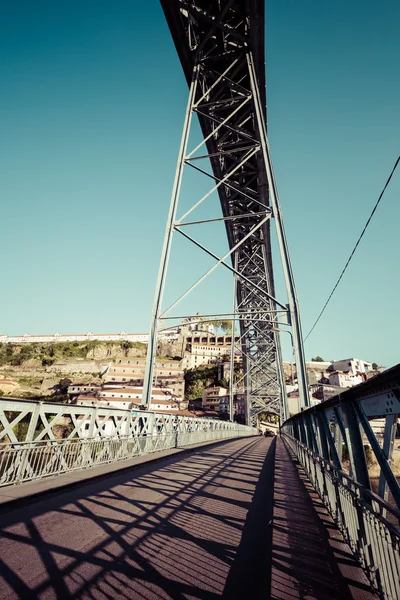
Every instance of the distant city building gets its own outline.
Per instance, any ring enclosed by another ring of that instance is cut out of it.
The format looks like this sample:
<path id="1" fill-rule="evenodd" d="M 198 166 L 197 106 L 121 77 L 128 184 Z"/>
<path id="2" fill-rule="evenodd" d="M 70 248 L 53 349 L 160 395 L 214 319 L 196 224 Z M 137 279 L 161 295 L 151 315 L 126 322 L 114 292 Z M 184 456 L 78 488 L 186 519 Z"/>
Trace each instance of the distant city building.
<path id="1" fill-rule="evenodd" d="M 68 386 L 67 392 L 70 397 L 73 398 L 83 394 L 90 394 L 96 396 L 101 389 L 101 385 L 85 384 L 72 384 Z"/>
<path id="2" fill-rule="evenodd" d="M 329 384 L 345 388 L 352 387 L 361 383 L 377 373 L 373 371 L 372 364 L 373 363 L 355 358 L 351 358 L 338 361 L 333 361 L 328 370 L 328 374 Z"/>
<path id="3" fill-rule="evenodd" d="M 50 343 L 71 342 L 75 341 L 82 342 L 95 340 L 107 342 L 112 341 L 126 341 L 148 343 L 148 334 L 142 333 L 143 334 L 127 333 L 123 331 L 121 333 L 107 334 L 97 334 L 90 332 L 83 334 L 61 334 L 57 333 L 53 334 L 43 334 L 35 335 L 25 334 L 21 336 L 16 336 L 0 335 L 0 343 Z"/>
<path id="4" fill-rule="evenodd" d="M 355 376 L 359 374 L 369 372 L 373 370 L 372 363 L 358 359 L 354 358 L 351 358 L 338 361 L 332 361 L 331 366 L 332 370 L 336 371 L 340 371 L 344 373 L 351 373 L 351 375 Z"/>
<path id="5" fill-rule="evenodd" d="M 209 344 L 191 344 L 190 351 L 185 353 L 185 368 L 190 369 L 205 365 L 215 364 L 225 357 L 230 356 L 231 352 L 231 346 L 221 346 Z M 241 359 L 238 351 L 235 351 L 235 362 L 239 363 Z"/>
<path id="6" fill-rule="evenodd" d="M 122 357 L 116 359 L 109 367 L 104 377 L 106 386 L 117 384 L 116 383 L 125 385 L 129 384 L 134 385 L 143 385 L 146 361 L 146 358 L 138 357 Z M 182 402 L 185 390 L 183 367 L 183 361 L 168 359 L 156 359 L 154 369 L 154 385 L 167 386 L 172 389 L 173 394 Z"/>
<path id="7" fill-rule="evenodd" d="M 327 362 L 310 362 L 306 363 L 307 369 L 307 373 L 310 385 L 310 400 L 311 406 L 321 401 L 325 401 L 338 394 L 345 389 L 352 387 L 359 384 L 376 375 L 378 372 L 373 370 L 370 362 L 355 358 L 350 358 L 337 361 Z M 288 395 L 289 414 L 296 414 L 300 410 L 298 394 L 298 390 L 291 387 L 291 391 Z"/>
<path id="8" fill-rule="evenodd" d="M 322 401 L 326 401 L 335 396 L 343 391 L 343 388 L 339 386 L 322 383 L 310 385 L 310 393 L 316 398 Z"/>
<path id="9" fill-rule="evenodd" d="M 142 404 L 143 387 L 139 386 L 135 387 L 120 387 L 103 389 L 95 395 L 88 393 L 79 395 L 76 403 L 79 405 L 88 405 L 107 406 L 124 409 L 139 408 Z M 167 388 L 153 388 L 151 399 L 151 410 L 156 411 L 176 411 L 181 409 L 180 404 L 173 395 L 171 389 Z"/>
<path id="10" fill-rule="evenodd" d="M 298 391 L 294 391 L 289 394 L 287 398 L 287 402 L 289 414 L 291 416 L 300 412 L 300 402 L 299 398 Z M 310 406 L 312 407 L 320 404 L 321 400 L 311 395 L 310 398 Z"/>
<path id="11" fill-rule="evenodd" d="M 142 405 L 143 386 L 136 386 L 138 387 L 112 388 L 103 389 L 99 394 L 99 401 L 108 405 L 118 407 L 128 408 L 129 403 L 138 406 Z M 174 395 L 172 389 L 166 387 L 158 388 L 153 387 L 151 395 L 151 410 L 158 411 L 172 410 L 176 411 L 180 409 L 180 403 Z"/>
<path id="12" fill-rule="evenodd" d="M 239 417 L 240 421 L 246 418 L 246 402 L 244 393 L 235 393 L 233 400 L 233 407 L 234 417 Z M 230 395 L 220 396 L 219 406 L 219 410 L 221 415 L 225 414 L 229 414 L 230 406 Z"/>
<path id="13" fill-rule="evenodd" d="M 202 407 L 203 409 L 219 411 L 220 407 L 220 399 L 222 396 L 226 396 L 227 392 L 226 388 L 219 386 L 210 386 L 203 389 L 202 392 Z"/>
<path id="14" fill-rule="evenodd" d="M 201 366 L 211 364 L 215 364 L 223 359 L 230 357 L 231 351 L 232 335 L 218 336 L 212 333 L 202 332 L 193 332 L 185 336 L 185 340 L 184 344 L 186 349 L 184 353 L 184 368 L 191 369 Z M 235 362 L 240 363 L 241 357 L 239 349 L 235 349 Z M 235 342 L 239 342 L 239 337 L 235 336 Z"/>
<path id="15" fill-rule="evenodd" d="M 340 387 L 341 388 L 345 388 L 352 387 L 361 383 L 365 380 L 364 379 L 361 374 L 354 374 L 350 371 L 351 372 L 346 372 L 335 370 L 329 374 L 329 384 Z"/>
<path id="16" fill-rule="evenodd" d="M 119 342 L 123 341 L 148 343 L 149 336 L 148 333 L 128 333 L 124 331 L 119 333 L 99 334 L 90 332 L 79 334 L 62 334 L 58 333 L 50 334 L 40 334 L 34 335 L 25 333 L 19 336 L 11 336 L 0 333 L 0 343 L 45 343 L 82 342 L 96 340 L 106 342 Z M 172 340 L 179 339 L 179 327 L 174 327 L 163 331 L 158 334 L 159 339 Z"/>
<path id="17" fill-rule="evenodd" d="M 183 327 L 187 327 L 190 331 L 195 332 L 206 332 L 214 335 L 215 332 L 215 328 L 213 324 L 204 322 L 199 312 L 195 317 L 191 317 L 184 319 L 183 324 L 182 322 Z"/>

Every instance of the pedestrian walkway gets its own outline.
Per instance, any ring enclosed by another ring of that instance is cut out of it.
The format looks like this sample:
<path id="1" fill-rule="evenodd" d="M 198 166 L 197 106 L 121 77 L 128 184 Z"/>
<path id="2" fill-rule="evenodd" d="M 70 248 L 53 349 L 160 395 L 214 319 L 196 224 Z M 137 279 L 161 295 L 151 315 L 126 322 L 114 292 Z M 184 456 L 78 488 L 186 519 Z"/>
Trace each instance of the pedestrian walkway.
<path id="1" fill-rule="evenodd" d="M 197 449 L 114 473 L 70 489 L 63 488 L 35 498 L 24 506 L 4 507 L 0 519 L 0 586 L 2 599 L 136 599 L 213 600 L 217 598 L 234 599 L 279 599 L 372 598 L 358 568 L 317 499 L 308 493 L 307 483 L 288 455 L 281 441 L 262 438 L 243 438 Z"/>
<path id="2" fill-rule="evenodd" d="M 277 442 L 275 461 L 274 506 L 271 572 L 271 598 L 278 600 L 316 599 L 321 600 L 346 599 L 369 600 L 376 597 L 371 592 L 365 575 L 354 559 L 350 550 L 306 476 L 302 469 L 289 454 L 280 438 Z"/>

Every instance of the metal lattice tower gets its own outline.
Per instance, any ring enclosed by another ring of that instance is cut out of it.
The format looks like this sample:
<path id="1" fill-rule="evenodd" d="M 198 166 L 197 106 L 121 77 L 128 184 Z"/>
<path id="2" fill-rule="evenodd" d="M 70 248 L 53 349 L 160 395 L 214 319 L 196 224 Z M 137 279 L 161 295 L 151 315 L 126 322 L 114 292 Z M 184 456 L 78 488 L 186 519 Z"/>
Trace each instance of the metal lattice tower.
<path id="1" fill-rule="evenodd" d="M 244 386 L 248 408 L 247 423 L 254 423 L 259 412 L 273 412 L 287 418 L 286 394 L 279 335 L 281 326 L 290 325 L 295 356 L 301 406 L 309 406 L 299 310 L 268 143 L 266 125 L 265 65 L 264 54 L 264 0 L 160 0 L 189 86 L 189 94 L 153 309 L 145 378 L 143 402 L 150 407 L 154 360 L 160 323 L 181 300 L 219 265 L 233 272 L 235 306 L 225 316 L 240 326 L 238 349 L 243 359 L 244 375 L 238 385 Z M 216 260 L 215 265 L 182 296 L 164 312 L 161 307 L 172 240 L 175 233 L 179 233 Z M 183 172 L 193 168 L 211 181 L 210 192 L 202 197 L 181 218 L 177 215 Z M 216 220 L 224 220 L 230 252 L 220 258 L 188 233 L 191 225 L 206 225 Z M 288 298 L 280 301 L 275 296 L 270 234 L 270 227 L 275 225 Z M 189 214 L 214 192 L 218 193 L 222 211 L 222 218 L 199 221 L 188 219 Z M 193 149 L 187 147 L 194 113 L 198 118 L 203 136 L 203 141 Z M 231 409 L 234 389 L 231 384 Z"/>

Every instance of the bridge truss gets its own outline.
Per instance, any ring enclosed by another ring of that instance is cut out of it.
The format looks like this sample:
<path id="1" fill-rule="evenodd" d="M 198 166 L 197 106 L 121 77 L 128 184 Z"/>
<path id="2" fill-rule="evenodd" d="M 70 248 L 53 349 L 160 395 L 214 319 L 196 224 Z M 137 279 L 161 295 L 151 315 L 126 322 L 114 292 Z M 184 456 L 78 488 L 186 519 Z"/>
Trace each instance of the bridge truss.
<path id="1" fill-rule="evenodd" d="M 288 326 L 292 337 L 301 402 L 304 407 L 309 405 L 299 310 L 267 137 L 265 109 L 264 0 L 220 0 L 212 2 L 205 0 L 160 0 L 189 86 L 189 94 L 153 309 L 145 378 L 143 402 L 150 408 L 154 358 L 157 344 L 157 330 L 171 318 L 171 312 L 181 300 L 220 265 L 232 272 L 234 284 L 234 300 L 232 311 L 223 316 L 238 325 L 241 332 L 236 346 L 243 363 L 243 378 L 234 384 L 245 389 L 248 410 L 247 423 L 255 423 L 258 412 L 272 412 L 280 415 L 283 421 L 287 416 L 286 395 L 280 341 L 280 328 Z M 175 234 L 182 235 L 216 260 L 215 264 L 165 311 L 161 308 L 172 241 Z M 183 173 L 189 169 L 194 169 L 210 181 L 210 190 L 182 215 L 177 216 Z M 230 251 L 220 257 L 190 234 L 190 225 L 205 226 L 217 220 L 224 222 Z M 275 295 L 270 233 L 270 227 L 275 225 L 288 297 L 280 301 Z M 214 192 L 218 192 L 222 213 L 219 219 L 194 220 L 188 216 Z M 193 149 L 188 146 L 194 113 L 198 116 L 203 138 Z M 231 383 L 231 416 L 234 389 Z M 235 349 L 232 344 L 232 366 Z"/>

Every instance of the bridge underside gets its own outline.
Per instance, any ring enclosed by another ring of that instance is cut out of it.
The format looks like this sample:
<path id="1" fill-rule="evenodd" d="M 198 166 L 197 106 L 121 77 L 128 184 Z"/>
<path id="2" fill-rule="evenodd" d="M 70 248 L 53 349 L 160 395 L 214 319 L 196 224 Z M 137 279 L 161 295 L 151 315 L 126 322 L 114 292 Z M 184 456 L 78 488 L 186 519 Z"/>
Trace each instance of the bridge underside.
<path id="1" fill-rule="evenodd" d="M 219 195 L 230 251 L 228 262 L 235 278 L 236 300 L 234 315 L 240 325 L 240 340 L 238 346 L 244 365 L 244 377 L 236 384 L 246 389 L 250 423 L 254 423 L 259 412 L 271 412 L 285 416 L 285 396 L 280 345 L 277 324 L 287 312 L 287 306 L 276 301 L 275 294 L 270 241 L 270 220 L 273 215 L 270 204 L 262 129 L 265 123 L 264 2 L 259 0 L 223 1 L 213 2 L 198 0 L 191 2 L 171 0 L 161 0 L 162 4 L 192 95 L 188 110 L 197 115 L 204 136 L 206 151 L 187 153 L 183 159 L 185 168 L 194 168 L 209 178 Z M 181 233 L 182 223 L 178 222 L 173 228 Z"/>

